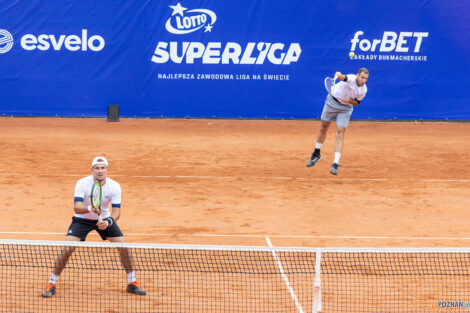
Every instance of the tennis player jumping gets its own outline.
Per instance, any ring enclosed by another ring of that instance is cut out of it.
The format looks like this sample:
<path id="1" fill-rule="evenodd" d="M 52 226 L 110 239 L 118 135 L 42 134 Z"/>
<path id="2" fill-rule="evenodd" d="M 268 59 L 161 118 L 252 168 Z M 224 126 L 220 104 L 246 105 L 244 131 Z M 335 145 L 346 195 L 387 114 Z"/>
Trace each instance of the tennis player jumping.
<path id="1" fill-rule="evenodd" d="M 313 166 L 322 159 L 320 152 L 322 145 L 326 138 L 328 129 L 332 121 L 336 120 L 336 129 L 335 152 L 334 160 L 329 172 L 334 175 L 338 174 L 339 161 L 341 156 L 345 132 L 349 122 L 353 110 L 353 106 L 357 106 L 363 99 L 367 92 L 366 82 L 369 76 L 369 71 L 365 68 L 360 68 L 356 75 L 352 74 L 344 75 L 339 72 L 335 72 L 335 77 L 341 81 L 335 85 L 334 90 L 327 96 L 321 116 L 321 124 L 314 151 L 311 156 L 311 158 L 305 166 L 309 167 Z"/>
<path id="2" fill-rule="evenodd" d="M 92 162 L 92 175 L 86 177 L 78 181 L 75 188 L 74 209 L 74 215 L 66 237 L 66 241 L 85 241 L 86 237 L 90 231 L 96 230 L 103 240 L 121 243 L 125 242 L 123 235 L 116 222 L 120 218 L 121 200 L 121 187 L 117 182 L 107 177 L 108 171 L 108 161 L 103 157 L 95 157 Z M 49 282 L 42 293 L 42 297 L 52 297 L 56 292 L 56 282 L 62 271 L 65 267 L 75 247 L 65 247 L 62 252 L 55 260 L 55 267 L 53 271 Z M 119 252 L 121 262 L 123 267 L 127 274 L 128 284 L 126 290 L 131 293 L 139 295 L 145 295 L 146 291 L 141 288 L 136 280 L 135 270 L 134 272 L 132 258 L 127 248 L 117 248 Z M 100 209 L 94 209 L 91 205 L 90 195 L 94 181 L 100 181 L 102 188 L 102 199 Z M 112 211 L 108 210 L 111 204 Z M 101 219 L 98 218 L 101 213 Z"/>

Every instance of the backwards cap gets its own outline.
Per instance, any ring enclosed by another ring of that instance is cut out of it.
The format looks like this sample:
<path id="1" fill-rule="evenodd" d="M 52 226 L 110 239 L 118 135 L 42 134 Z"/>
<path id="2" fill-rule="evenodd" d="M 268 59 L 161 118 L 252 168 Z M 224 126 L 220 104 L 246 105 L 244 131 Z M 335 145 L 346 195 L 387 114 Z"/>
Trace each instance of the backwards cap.
<path id="1" fill-rule="evenodd" d="M 93 166 L 100 164 L 104 164 L 107 168 L 108 166 L 108 162 L 106 158 L 104 157 L 95 157 L 92 162 L 92 167 L 95 167 Z"/>

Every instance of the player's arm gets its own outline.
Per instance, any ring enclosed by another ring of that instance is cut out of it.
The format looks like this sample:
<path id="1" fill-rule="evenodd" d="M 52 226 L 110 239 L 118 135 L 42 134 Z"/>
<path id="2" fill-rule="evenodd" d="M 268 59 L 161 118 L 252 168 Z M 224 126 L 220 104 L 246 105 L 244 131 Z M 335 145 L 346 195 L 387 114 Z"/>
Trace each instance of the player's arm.
<path id="1" fill-rule="evenodd" d="M 356 106 L 361 102 L 347 97 L 345 98 L 340 99 L 343 100 L 343 101 L 348 103 L 354 106 Z"/>
<path id="2" fill-rule="evenodd" d="M 340 74 L 342 73 L 340 72 L 336 72 L 335 75 L 336 79 L 346 82 L 348 78 L 347 79 L 347 75 Z"/>
<path id="3" fill-rule="evenodd" d="M 111 213 L 111 217 L 112 217 L 114 221 L 116 221 L 120 218 L 121 206 L 120 204 L 112 204 Z"/>
<path id="4" fill-rule="evenodd" d="M 110 216 L 103 219 L 97 223 L 98 228 L 102 230 L 103 230 L 112 225 L 119 219 L 120 215 L 120 208 L 121 208 L 120 204 L 112 204 L 112 207 Z"/>
<path id="5" fill-rule="evenodd" d="M 104 219 L 100 222 L 97 224 L 99 229 L 105 229 L 113 224 L 119 219 L 121 210 L 121 189 L 119 185 L 115 191 L 116 192 L 111 195 L 111 212 L 110 216 Z"/>
<path id="6" fill-rule="evenodd" d="M 99 214 L 99 211 L 95 209 L 94 209 L 90 206 L 86 206 L 83 201 L 83 198 L 77 197 L 75 197 L 74 204 L 74 212 L 77 214 L 84 214 L 92 212 Z"/>
<path id="7" fill-rule="evenodd" d="M 343 98 L 342 100 L 354 106 L 356 106 L 364 99 L 365 95 L 366 94 L 361 94 L 363 95 L 359 95 L 358 98 L 354 99 L 349 98 L 347 97 L 348 98 Z"/>
<path id="8" fill-rule="evenodd" d="M 121 208 L 121 195 L 122 193 L 121 188 L 119 184 L 118 183 L 111 197 L 111 218 L 113 218 L 113 222 L 118 220 L 120 216 Z"/>
<path id="9" fill-rule="evenodd" d="M 75 189 L 74 204 L 74 212 L 77 214 L 84 214 L 92 212 L 94 212 L 99 215 L 99 211 L 94 209 L 90 206 L 86 206 L 84 203 L 84 199 L 85 193 L 83 186 L 83 184 L 80 184 L 80 180 L 76 185 Z"/>
<path id="10" fill-rule="evenodd" d="M 74 212 L 77 214 L 84 214 L 89 213 L 88 209 L 83 202 L 83 198 L 77 197 L 75 197 L 74 202 Z"/>

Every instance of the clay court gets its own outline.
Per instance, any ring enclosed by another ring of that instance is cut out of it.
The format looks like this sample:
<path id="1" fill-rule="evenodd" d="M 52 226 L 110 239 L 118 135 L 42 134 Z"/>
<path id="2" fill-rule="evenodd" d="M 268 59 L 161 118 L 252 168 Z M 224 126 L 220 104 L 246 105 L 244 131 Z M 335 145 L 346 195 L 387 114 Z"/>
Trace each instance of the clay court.
<path id="1" fill-rule="evenodd" d="M 74 182 L 90 173 L 91 159 L 98 155 L 106 156 L 110 163 L 109 176 L 120 182 L 123 190 L 122 212 L 119 224 L 129 243 L 151 243 L 267 246 L 269 239 L 274 246 L 297 247 L 468 247 L 470 240 L 468 229 L 470 201 L 468 195 L 470 183 L 470 124 L 437 122 L 351 122 L 347 132 L 340 173 L 337 177 L 328 173 L 333 154 L 334 126 L 330 131 L 323 150 L 323 160 L 311 169 L 306 167 L 319 125 L 319 121 L 279 120 L 124 119 L 115 124 L 98 119 L 39 118 L 0 118 L 2 158 L 0 165 L 0 226 L 2 239 L 63 240 L 73 212 Z M 233 291 L 221 296 L 181 277 L 158 271 L 143 284 L 159 287 L 139 304 L 141 309 L 159 308 L 161 312 L 182 311 L 200 311 L 191 307 L 192 301 L 211 302 L 217 310 L 244 311 L 241 307 L 226 308 L 235 290 L 242 290 L 245 277 L 223 273 L 209 276 L 197 276 L 196 281 L 219 282 L 216 289 Z M 419 278 L 410 282 L 406 277 L 382 278 L 381 284 L 404 284 L 403 295 L 393 304 L 414 312 L 433 312 L 441 294 L 425 295 L 426 303 L 416 303 L 416 291 L 424 281 Z M 258 307 L 260 302 L 291 312 L 297 312 L 280 276 L 276 274 L 254 282 L 263 288 L 272 285 L 277 287 L 273 300 L 241 296 L 246 306 Z M 54 304 L 40 298 L 42 285 L 29 279 L 24 290 L 33 308 Z M 97 292 L 121 298 L 121 307 L 103 312 L 128 312 L 135 301 L 110 281 L 111 289 Z M 300 304 L 310 311 L 313 282 L 310 276 L 302 276 L 293 288 L 305 290 L 299 297 Z M 340 293 L 351 294 L 341 283 L 325 282 L 323 299 L 326 309 Z M 386 307 L 378 305 L 388 300 L 379 293 L 364 290 L 346 305 L 359 304 L 363 296 L 372 297 L 378 307 L 368 312 L 382 312 Z M 62 290 L 52 301 L 67 301 L 67 291 L 78 287 L 71 284 L 75 270 L 67 269 L 62 279 Z M 372 267 L 364 263 L 364 271 L 354 284 L 372 287 L 376 282 L 368 279 Z M 468 282 L 459 276 L 456 281 L 442 280 L 440 284 L 458 283 L 458 295 L 467 296 Z M 29 311 L 12 299 L 1 305 L 12 311 Z M 409 262 L 412 269 L 421 260 L 398 255 L 398 262 Z M 80 271 L 86 281 L 96 281 L 93 271 Z M 37 280 L 46 282 L 52 265 L 48 265 Z M 20 272 L 10 271 L 10 279 L 24 280 Z M 277 272 L 276 264 L 269 253 L 267 264 Z M 116 280 L 122 276 L 120 265 L 115 263 Z M 78 298 L 70 311 L 85 304 Z M 307 264 L 313 266 L 315 258 L 304 256 Z M 88 241 L 101 241 L 97 235 L 88 236 Z M 289 259 L 280 260 L 288 268 Z M 228 270 L 237 264 L 228 262 Z M 198 295 L 186 292 L 195 289 Z M 374 265 L 381 270 L 380 261 Z M 174 289 L 182 281 L 183 287 Z M 185 299 L 175 304 L 172 300 Z"/>
<path id="2" fill-rule="evenodd" d="M 73 195 L 75 183 L 79 178 L 90 174 L 91 159 L 98 155 L 106 156 L 110 163 L 109 176 L 120 182 L 123 190 L 123 208 L 119 223 L 129 242 L 243 245 L 266 245 L 266 236 L 270 237 L 274 246 L 332 247 L 465 247 L 469 245 L 470 169 L 470 124 L 437 122 L 352 122 L 346 134 L 340 171 L 337 177 L 328 173 L 333 156 L 334 127 L 331 128 L 323 149 L 323 160 L 310 169 L 304 166 L 311 152 L 319 126 L 318 121 L 276 120 L 122 119 L 115 124 L 99 119 L 40 118 L 0 118 L 2 160 L 0 167 L 0 196 L 2 200 L 0 214 L 1 238 L 9 239 L 63 240 L 73 212 Z M 101 240 L 94 235 L 87 240 Z"/>

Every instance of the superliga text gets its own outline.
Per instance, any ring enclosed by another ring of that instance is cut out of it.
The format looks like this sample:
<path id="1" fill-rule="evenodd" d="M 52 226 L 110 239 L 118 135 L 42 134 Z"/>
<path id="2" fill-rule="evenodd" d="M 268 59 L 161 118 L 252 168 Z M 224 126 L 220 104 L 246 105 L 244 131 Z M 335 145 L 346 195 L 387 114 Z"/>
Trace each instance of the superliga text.
<path id="1" fill-rule="evenodd" d="M 151 61 L 155 63 L 166 63 L 170 60 L 175 63 L 180 63 L 193 64 L 196 60 L 200 60 L 204 64 L 263 64 L 267 60 L 271 63 L 277 65 L 287 65 L 293 62 L 297 62 L 302 51 L 299 43 L 292 43 L 288 46 L 282 43 L 254 42 L 250 42 L 244 47 L 235 42 L 227 42 L 223 47 L 221 42 L 210 42 L 206 44 L 199 42 L 158 42 L 153 55 Z"/>

